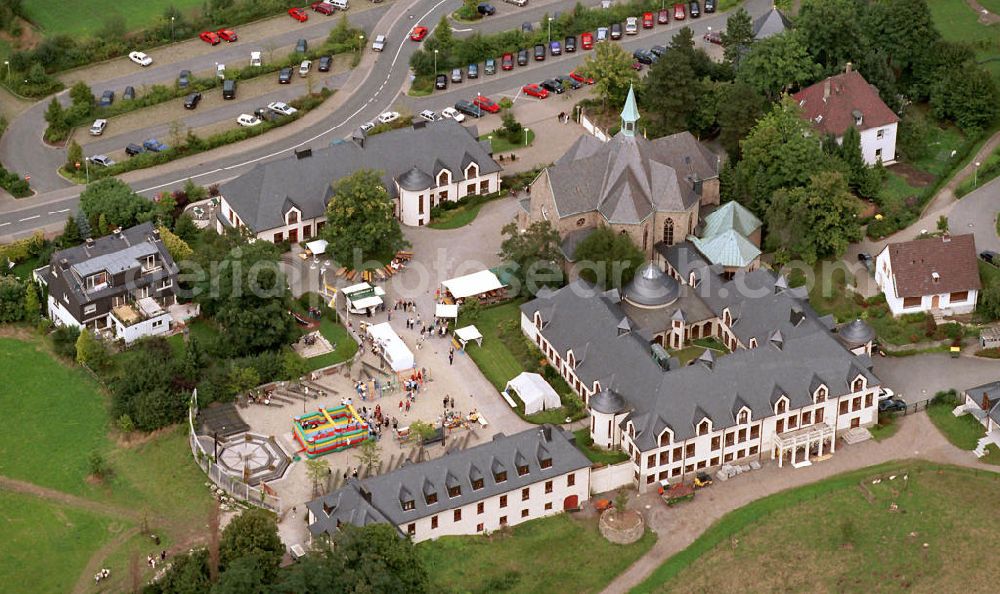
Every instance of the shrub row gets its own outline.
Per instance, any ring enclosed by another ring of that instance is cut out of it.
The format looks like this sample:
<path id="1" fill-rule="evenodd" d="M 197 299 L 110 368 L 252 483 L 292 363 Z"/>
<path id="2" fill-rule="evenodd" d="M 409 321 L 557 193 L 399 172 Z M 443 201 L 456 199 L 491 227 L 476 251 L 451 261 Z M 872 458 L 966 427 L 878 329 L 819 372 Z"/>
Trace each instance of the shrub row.
<path id="1" fill-rule="evenodd" d="M 28 182 L 20 175 L 14 172 L 9 171 L 0 165 L 0 187 L 2 187 L 16 198 L 23 198 L 33 194 Z"/>
<path id="2" fill-rule="evenodd" d="M 1000 150 L 997 150 L 984 160 L 975 175 L 962 181 L 956 189 L 956 196 L 960 198 L 967 194 L 980 185 L 984 184 L 1000 175 Z"/>

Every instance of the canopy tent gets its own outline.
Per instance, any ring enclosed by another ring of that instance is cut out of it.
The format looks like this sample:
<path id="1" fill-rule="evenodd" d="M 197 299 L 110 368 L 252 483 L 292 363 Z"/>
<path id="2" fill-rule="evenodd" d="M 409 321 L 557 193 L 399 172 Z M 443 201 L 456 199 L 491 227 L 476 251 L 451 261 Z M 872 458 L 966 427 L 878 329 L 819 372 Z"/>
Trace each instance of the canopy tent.
<path id="1" fill-rule="evenodd" d="M 477 296 L 503 288 L 504 286 L 493 272 L 489 270 L 485 270 L 444 281 L 442 284 L 446 290 L 450 293 L 453 298 L 460 299 Z"/>
<path id="2" fill-rule="evenodd" d="M 316 255 L 324 253 L 328 245 L 328 241 L 321 239 L 317 240 L 306 243 L 306 247 L 312 254 Z"/>
<path id="3" fill-rule="evenodd" d="M 386 292 L 380 287 L 372 287 L 368 282 L 362 282 L 343 289 L 342 291 L 348 302 L 350 313 L 364 313 L 366 309 L 380 306 L 383 302 L 382 298 Z"/>
<path id="4" fill-rule="evenodd" d="M 458 312 L 458 305 L 452 304 L 437 304 L 435 310 L 435 317 L 440 318 L 457 318 Z"/>
<path id="5" fill-rule="evenodd" d="M 536 373 L 523 372 L 506 383 L 505 392 L 513 389 L 524 403 L 524 414 L 531 414 L 561 406 L 561 400 L 553 388 L 546 382 L 542 376 Z"/>
<path id="6" fill-rule="evenodd" d="M 388 322 L 367 326 L 367 331 L 381 351 L 381 355 L 390 365 L 394 371 L 398 372 L 413 369 L 415 365 L 414 356 L 407 346 L 392 328 Z"/>
<path id="7" fill-rule="evenodd" d="M 470 325 L 455 330 L 454 333 L 464 349 L 468 342 L 475 341 L 480 347 L 482 344 L 482 335 L 474 325 Z"/>

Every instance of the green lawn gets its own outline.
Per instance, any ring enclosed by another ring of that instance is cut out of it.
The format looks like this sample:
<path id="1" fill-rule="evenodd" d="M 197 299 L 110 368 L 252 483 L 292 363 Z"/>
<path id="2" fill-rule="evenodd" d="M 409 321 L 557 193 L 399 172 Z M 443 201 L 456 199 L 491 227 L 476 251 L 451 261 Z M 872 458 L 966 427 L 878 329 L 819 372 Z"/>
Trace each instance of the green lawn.
<path id="1" fill-rule="evenodd" d="M 975 418 L 968 414 L 956 417 L 951 412 L 956 406 L 952 403 L 932 404 L 927 407 L 927 414 L 938 429 L 953 445 L 964 450 L 974 450 L 979 439 L 985 435 L 985 429 Z"/>
<path id="2" fill-rule="evenodd" d="M 888 201 L 901 202 L 910 197 L 920 195 L 922 189 L 911 186 L 905 178 L 891 171 L 887 171 L 886 179 L 882 187 L 883 199 Z"/>
<path id="3" fill-rule="evenodd" d="M 66 2 L 58 4 L 58 10 L 52 3 L 41 0 L 23 0 L 24 10 L 30 21 L 37 25 L 47 34 L 91 35 L 99 31 L 110 15 L 118 14 L 124 16 L 128 30 L 138 30 L 155 24 L 161 20 L 165 10 L 172 5 L 186 14 L 203 6 L 202 0 L 148 0 L 141 2 L 123 2 L 115 0 L 92 0 L 88 2 Z"/>
<path id="4" fill-rule="evenodd" d="M 964 135 L 954 126 L 949 124 L 942 127 L 931 123 L 927 140 L 928 149 L 924 157 L 913 163 L 916 168 L 936 176 L 948 174 L 958 164 L 952 156 L 952 152 L 958 150 L 965 140 Z"/>
<path id="5" fill-rule="evenodd" d="M 117 534 L 128 529 L 130 525 L 118 519 L 100 515 L 42 500 L 32 496 L 0 491 L 0 544 L 3 553 L 0 557 L 0 583 L 4 584 L 3 589 L 7 593 L 70 592 L 93 552 Z"/>
<path id="6" fill-rule="evenodd" d="M 557 592 L 577 593 L 598 592 L 653 545 L 656 537 L 649 531 L 635 544 L 624 546 L 609 543 L 597 532 L 596 520 L 579 520 L 564 513 L 553 517 L 530 521 L 512 528 L 509 535 L 499 533 L 488 536 L 445 537 L 417 545 L 417 549 L 429 570 L 433 591 L 480 593 L 544 593 Z"/>
<path id="7" fill-rule="evenodd" d="M 334 351 L 315 357 L 306 359 L 308 371 L 315 370 L 349 360 L 354 357 L 358 349 L 358 345 L 344 326 L 332 320 L 327 314 L 323 316 L 320 326 L 320 332 L 330 343 L 336 347 Z"/>
<path id="8" fill-rule="evenodd" d="M 625 461 L 629 459 L 628 455 L 619 450 L 612 450 L 610 451 L 595 447 L 588 428 L 582 428 L 574 432 L 577 448 L 583 452 L 591 462 L 610 465 L 616 464 Z"/>
<path id="9" fill-rule="evenodd" d="M 945 40 L 972 45 L 978 62 L 1000 57 L 1000 28 L 996 25 L 988 26 L 978 23 L 978 16 L 967 4 L 964 0 L 934 0 L 927 3 L 935 23 Z M 981 2 L 987 9 L 1000 15 L 1000 3 L 996 0 L 986 0 Z M 1000 64 L 994 62 L 986 64 L 996 80 L 1000 72 Z"/>
<path id="10" fill-rule="evenodd" d="M 709 349 L 726 353 L 730 352 L 729 348 L 724 345 L 717 339 L 713 337 L 696 339 L 691 341 L 692 345 L 700 347 L 702 349 Z"/>
<path id="11" fill-rule="evenodd" d="M 474 220 L 485 203 L 478 203 L 476 204 L 461 206 L 455 209 L 442 211 L 428 226 L 433 229 L 443 230 L 456 229 L 464 226 L 470 223 Z"/>
<path id="12" fill-rule="evenodd" d="M 734 592 L 751 590 L 757 592 L 918 592 L 994 591 L 1000 572 L 997 564 L 968 563 L 968 550 L 990 550 L 1000 545 L 1000 534 L 991 528 L 1000 518 L 1000 475 L 916 461 L 867 468 L 766 497 L 725 515 L 685 550 L 673 556 L 632 592 Z M 884 478 L 879 485 L 870 482 L 877 476 Z M 894 503 L 898 511 L 889 511 Z"/>
<path id="13" fill-rule="evenodd" d="M 879 423 L 870 427 L 869 430 L 873 438 L 877 441 L 882 441 L 889 438 L 897 432 L 899 428 L 899 423 L 895 422 L 894 416 L 881 414 L 879 416 Z"/>
<path id="14" fill-rule="evenodd" d="M 706 350 L 704 347 L 696 346 L 690 346 L 677 350 L 672 350 L 668 351 L 671 356 L 677 358 L 682 366 L 702 355 L 701 354 Z"/>
<path id="15" fill-rule="evenodd" d="M 213 322 L 205 318 L 199 317 L 187 322 L 190 336 L 196 338 L 201 349 L 208 354 L 213 355 L 218 353 L 218 341 L 220 334 L 219 330 Z M 182 354 L 184 349 L 184 338 L 183 334 L 176 334 L 166 338 L 177 355 Z"/>
<path id="16" fill-rule="evenodd" d="M 535 132 L 529 129 L 526 136 L 527 142 L 525 142 L 525 135 L 521 136 L 518 141 L 513 143 L 506 139 L 498 136 L 494 133 L 482 135 L 478 139 L 483 140 L 490 139 L 492 148 L 494 154 L 522 149 L 533 144 L 535 137 Z"/>

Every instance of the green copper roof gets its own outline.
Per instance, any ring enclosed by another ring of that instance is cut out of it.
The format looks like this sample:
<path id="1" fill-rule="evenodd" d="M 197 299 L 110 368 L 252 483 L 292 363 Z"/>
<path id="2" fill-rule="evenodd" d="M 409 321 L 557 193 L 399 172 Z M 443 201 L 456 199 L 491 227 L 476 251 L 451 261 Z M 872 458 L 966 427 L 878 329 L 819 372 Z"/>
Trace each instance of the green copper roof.
<path id="1" fill-rule="evenodd" d="M 702 235 L 706 240 L 729 230 L 734 230 L 746 238 L 762 225 L 761 221 L 751 212 L 736 201 L 731 201 L 724 204 L 718 209 L 705 217 L 705 225 Z"/>
<path id="2" fill-rule="evenodd" d="M 714 236 L 701 239 L 692 236 L 688 239 L 695 245 L 701 254 L 713 264 L 719 264 L 729 267 L 745 267 L 749 265 L 761 254 L 760 250 L 747 239 L 734 230 L 730 229 Z"/>
<path id="3" fill-rule="evenodd" d="M 634 93 L 634 89 L 631 84 L 624 107 L 621 113 L 622 125 L 622 131 L 631 136 L 634 136 L 635 123 L 640 118 Z"/>

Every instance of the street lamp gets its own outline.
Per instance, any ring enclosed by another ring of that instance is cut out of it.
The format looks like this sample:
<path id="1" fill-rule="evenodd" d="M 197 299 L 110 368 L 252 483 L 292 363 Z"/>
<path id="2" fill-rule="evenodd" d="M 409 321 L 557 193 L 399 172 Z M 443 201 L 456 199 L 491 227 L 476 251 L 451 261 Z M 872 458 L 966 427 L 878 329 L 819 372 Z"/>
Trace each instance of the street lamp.
<path id="1" fill-rule="evenodd" d="M 526 127 L 524 128 L 525 138 L 524 145 L 527 146 L 528 144 L 528 135 L 530 131 L 530 129 Z"/>
<path id="2" fill-rule="evenodd" d="M 362 34 L 360 34 L 359 37 L 359 51 L 360 51 L 364 44 L 364 37 L 366 37 Z"/>
<path id="3" fill-rule="evenodd" d="M 9 60 L 5 60 L 4 63 L 6 65 L 7 69 L 7 81 L 9 84 L 9 82 L 11 75 L 11 71 L 10 64 Z"/>
<path id="4" fill-rule="evenodd" d="M 175 16 L 171 16 L 171 41 L 175 40 L 174 39 L 174 26 Z"/>
<path id="5" fill-rule="evenodd" d="M 550 15 L 548 18 L 548 40 L 551 47 L 551 23 L 553 19 Z"/>
<path id="6" fill-rule="evenodd" d="M 434 49 L 433 54 L 434 52 L 434 72 L 435 76 L 438 72 L 437 67 L 437 60 L 439 51 L 438 49 Z"/>
<path id="7" fill-rule="evenodd" d="M 975 167 L 974 174 L 974 188 L 977 187 L 978 175 L 978 170 L 982 163 L 978 161 L 974 163 Z"/>

